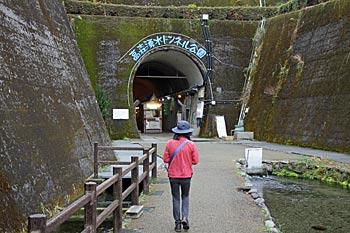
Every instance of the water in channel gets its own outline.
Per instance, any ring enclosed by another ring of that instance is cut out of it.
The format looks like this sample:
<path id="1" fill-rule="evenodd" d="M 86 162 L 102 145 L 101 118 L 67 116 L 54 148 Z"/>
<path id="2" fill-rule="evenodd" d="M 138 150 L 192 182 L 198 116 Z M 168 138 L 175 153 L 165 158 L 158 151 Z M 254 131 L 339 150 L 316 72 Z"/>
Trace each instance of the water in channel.
<path id="1" fill-rule="evenodd" d="M 334 185 L 325 184 L 319 181 L 280 177 L 269 176 L 267 177 L 253 177 L 252 182 L 261 194 L 265 200 L 266 205 L 270 211 L 275 223 L 279 226 L 283 233 L 315 233 L 319 232 L 340 233 L 350 233 L 350 190 Z"/>

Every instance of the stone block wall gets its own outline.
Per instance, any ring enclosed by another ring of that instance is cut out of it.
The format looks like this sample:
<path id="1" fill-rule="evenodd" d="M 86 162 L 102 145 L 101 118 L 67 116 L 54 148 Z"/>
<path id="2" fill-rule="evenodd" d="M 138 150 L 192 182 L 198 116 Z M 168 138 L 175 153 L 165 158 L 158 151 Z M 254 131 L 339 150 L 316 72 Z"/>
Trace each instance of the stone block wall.
<path id="1" fill-rule="evenodd" d="M 32 1 L 10 0 L 0 2 L 0 165 L 0 232 L 20 232 L 24 225 L 29 214 L 44 212 L 48 215 L 56 205 L 63 204 L 72 199 L 82 192 L 84 179 L 92 173 L 92 164 L 93 156 L 92 149 L 94 141 L 108 146 L 110 141 L 92 88 L 61 0 L 52 0 L 48 1 L 40 0 Z"/>
<path id="2" fill-rule="evenodd" d="M 203 37 L 198 19 L 156 18 L 88 16 L 70 16 L 75 35 L 71 30 L 67 16 L 60 0 L 38 0 L 32 1 L 9 0 L 0 2 L 0 161 L 2 165 L 0 172 L 0 232 L 19 232 L 23 229 L 27 216 L 32 213 L 44 212 L 49 215 L 56 205 L 65 203 L 81 193 L 83 180 L 92 173 L 92 143 L 97 142 L 106 145 L 110 142 L 92 87 L 101 84 L 110 97 L 115 107 L 125 107 L 128 96 L 127 86 L 132 64 L 117 64 L 118 59 L 142 38 L 152 33 L 170 31 L 185 34 L 203 43 Z M 254 84 L 249 104 L 250 109 L 245 122 L 246 130 L 254 131 L 256 139 L 288 144 L 292 144 L 346 152 L 350 151 L 350 133 L 347 129 L 350 124 L 350 85 L 348 79 L 350 71 L 350 4 L 349 0 L 337 0 L 269 19 L 263 43 L 259 50 L 257 69 L 253 73 Z M 212 119 L 215 115 L 225 115 L 228 130 L 235 126 L 240 109 L 236 103 L 224 101 L 239 99 L 244 80 L 243 70 L 248 64 L 252 47 L 251 42 L 258 24 L 256 21 L 238 21 L 210 20 L 210 27 L 213 43 L 215 73 L 212 77 L 214 97 L 220 104 L 211 107 L 206 123 L 203 127 L 205 135 L 213 136 L 215 131 Z M 133 115 L 129 122 L 110 125 L 115 138 L 137 135 L 136 126 Z M 190 2 L 183 1 L 182 5 L 199 4 L 206 1 Z M 76 35 L 83 59 L 75 41 Z"/>
<path id="3" fill-rule="evenodd" d="M 344 152 L 350 152 L 350 132 L 347 128 L 350 124 L 350 84 L 349 80 L 350 68 L 350 2 L 346 0 L 339 0 L 322 4 L 299 11 L 268 19 L 264 40 L 260 50 L 259 59 L 255 73 L 253 86 L 249 104 L 250 109 L 245 122 L 246 129 L 255 132 L 256 139 L 286 144 L 291 144 Z"/>
<path id="4" fill-rule="evenodd" d="M 153 33 L 166 32 L 182 33 L 204 44 L 204 37 L 200 25 L 199 19 L 191 20 L 156 18 L 121 17 L 90 16 L 86 15 L 82 16 L 70 15 L 73 29 L 77 37 L 78 44 L 91 79 L 94 85 L 101 85 L 107 92 L 112 104 L 112 108 L 128 108 L 128 84 L 133 66 L 132 61 L 126 62 L 117 62 L 121 57 L 141 39 Z M 258 24 L 256 21 L 232 22 L 227 21 L 211 20 L 210 27 L 213 43 L 213 52 L 217 59 L 214 59 L 214 67 L 215 71 L 212 77 L 214 95 L 217 100 L 222 101 L 212 108 L 211 113 L 207 116 L 210 121 L 214 120 L 213 115 L 225 115 L 228 130 L 234 128 L 239 114 L 239 106 L 234 102 L 225 102 L 225 100 L 239 100 L 244 82 L 243 69 L 248 66 L 252 43 L 251 39 L 254 35 Z M 118 121 L 107 120 L 112 138 L 138 137 L 135 115 L 130 113 L 130 119 Z M 216 136 L 216 127 L 209 122 L 204 128 L 203 134 L 212 136 Z M 221 91 L 216 91 L 218 87 Z"/>

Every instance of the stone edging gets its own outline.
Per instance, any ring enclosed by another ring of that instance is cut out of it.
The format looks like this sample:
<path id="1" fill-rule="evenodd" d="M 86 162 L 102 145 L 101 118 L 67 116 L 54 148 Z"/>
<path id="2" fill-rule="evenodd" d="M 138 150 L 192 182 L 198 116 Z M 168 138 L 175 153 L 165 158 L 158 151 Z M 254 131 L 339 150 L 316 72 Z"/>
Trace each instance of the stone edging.
<path id="1" fill-rule="evenodd" d="M 280 173 L 276 175 L 291 177 L 293 177 L 309 179 L 320 180 L 326 183 L 335 184 L 339 185 L 345 188 L 350 188 L 350 172 L 347 170 L 341 167 L 341 165 L 336 166 L 332 166 L 320 163 L 319 165 L 315 163 L 310 162 L 286 161 L 263 161 L 263 167 L 267 174 L 272 174 L 273 172 Z"/>
<path id="2" fill-rule="evenodd" d="M 277 233 L 281 232 L 277 229 L 275 222 L 274 224 L 274 222 L 269 210 L 265 204 L 265 202 L 264 198 L 260 196 L 257 189 L 253 187 L 253 185 L 250 180 L 250 176 L 245 172 L 246 163 L 245 159 L 240 159 L 236 164 L 237 168 L 239 168 L 241 172 L 241 176 L 243 176 L 245 180 L 244 184 L 244 188 L 242 188 L 242 191 L 246 192 L 248 194 L 253 198 L 254 202 L 257 206 L 261 208 L 264 215 L 265 221 L 265 226 L 268 230 L 268 232 Z"/>
<path id="3" fill-rule="evenodd" d="M 264 215 L 265 221 L 265 227 L 267 228 L 268 232 L 274 233 L 278 233 L 280 232 L 275 224 L 268 208 L 265 204 L 265 200 L 261 197 L 256 188 L 253 187 L 250 176 L 246 173 L 245 169 L 246 167 L 246 163 L 245 159 L 240 159 L 236 164 L 237 168 L 239 168 L 241 172 L 241 177 L 242 175 L 245 179 L 244 186 L 241 190 L 248 194 L 253 198 L 254 202 L 257 206 L 261 208 Z"/>
<path id="4" fill-rule="evenodd" d="M 327 183 L 338 184 L 345 188 L 350 188 L 350 172 L 345 169 L 334 166 L 322 166 L 308 162 L 286 161 L 271 161 L 263 160 L 263 171 L 266 175 L 275 172 L 279 172 L 282 176 L 293 177 L 311 179 L 320 180 Z M 241 189 L 248 194 L 253 198 L 255 204 L 260 207 L 263 211 L 265 219 L 265 225 L 269 232 L 278 233 L 280 232 L 276 225 L 273 221 L 273 217 L 271 216 L 270 212 L 265 204 L 265 202 L 256 189 L 252 186 L 250 175 L 246 171 L 246 167 L 247 163 L 245 159 L 240 159 L 236 164 L 245 180 L 244 187 Z"/>

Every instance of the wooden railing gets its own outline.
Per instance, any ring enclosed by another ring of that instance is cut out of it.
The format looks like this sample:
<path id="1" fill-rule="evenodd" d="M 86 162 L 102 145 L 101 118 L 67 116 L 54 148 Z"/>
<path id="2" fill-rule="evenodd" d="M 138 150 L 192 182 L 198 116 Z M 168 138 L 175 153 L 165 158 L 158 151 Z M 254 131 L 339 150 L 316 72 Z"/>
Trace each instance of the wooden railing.
<path id="1" fill-rule="evenodd" d="M 42 214 L 37 214 L 29 216 L 28 221 L 28 233 L 48 233 L 53 231 L 66 221 L 78 211 L 84 207 L 84 229 L 81 233 L 96 233 L 96 229 L 107 219 L 107 217 L 113 214 L 113 232 L 120 232 L 122 228 L 122 202 L 131 194 L 131 205 L 139 205 L 139 184 L 143 181 L 143 190 L 144 194 L 149 194 L 150 176 L 150 172 L 152 178 L 157 178 L 157 145 L 153 143 L 151 148 L 112 147 L 108 146 L 99 146 L 96 142 L 94 145 L 94 178 L 98 178 L 98 164 L 123 165 L 128 165 L 125 167 L 113 167 L 113 176 L 98 185 L 94 182 L 87 182 L 84 187 L 85 191 L 84 195 L 72 203 L 62 211 L 48 221 L 46 216 Z M 143 154 L 141 157 L 135 156 L 131 156 L 131 162 L 106 161 L 102 161 L 98 159 L 98 150 L 143 150 Z M 110 187 L 113 189 L 113 202 L 97 216 L 97 197 Z M 122 178 L 131 171 L 131 184 L 127 189 L 123 191 Z M 139 165 L 143 165 L 143 173 L 139 176 Z M 150 156 L 153 161 L 150 163 Z"/>

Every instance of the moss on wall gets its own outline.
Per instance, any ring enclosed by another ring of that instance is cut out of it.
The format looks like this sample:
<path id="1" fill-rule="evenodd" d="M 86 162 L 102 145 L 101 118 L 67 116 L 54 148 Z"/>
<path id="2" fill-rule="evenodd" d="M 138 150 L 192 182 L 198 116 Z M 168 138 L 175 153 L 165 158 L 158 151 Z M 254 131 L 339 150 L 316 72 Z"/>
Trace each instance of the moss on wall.
<path id="1" fill-rule="evenodd" d="M 205 8 L 194 5 L 183 7 L 153 7 L 83 3 L 75 1 L 66 1 L 67 11 L 74 14 L 106 15 L 118 17 L 84 16 L 71 15 L 72 22 L 85 63 L 93 82 L 101 83 L 103 87 L 107 89 L 110 97 L 115 107 L 128 108 L 132 112 L 128 102 L 132 99 L 131 92 L 125 93 L 130 84 L 129 78 L 132 67 L 130 60 L 124 63 L 117 64 L 113 74 L 108 78 L 116 83 L 107 80 L 98 73 L 101 54 L 108 54 L 108 51 L 101 49 L 101 42 L 115 41 L 115 53 L 114 62 L 138 41 L 149 34 L 164 31 L 183 33 L 200 41 L 201 34 L 198 19 L 204 10 L 209 13 L 211 19 L 258 19 L 262 17 L 260 9 L 256 8 Z M 275 129 L 282 126 L 285 119 L 280 118 L 276 119 L 275 115 L 280 113 L 291 114 L 286 101 L 281 105 L 281 100 L 286 94 L 286 85 L 293 84 L 289 94 L 296 93 L 302 84 L 306 65 L 303 57 L 292 49 L 298 37 L 298 32 L 305 27 L 302 17 L 308 10 L 288 14 L 273 18 L 268 23 L 268 32 L 263 44 L 259 49 L 263 51 L 259 59 L 258 69 L 252 72 L 254 77 L 258 77 L 260 84 L 255 84 L 251 102 L 252 106 L 264 102 L 268 103 L 256 108 L 251 108 L 250 129 L 256 128 L 256 134 L 258 138 L 263 138 L 275 142 L 294 142 Z M 244 80 L 242 69 L 248 66 L 251 46 L 251 39 L 255 33 L 257 22 L 248 22 L 236 21 L 232 22 L 211 20 L 210 25 L 215 55 L 221 58 L 220 62 L 215 60 L 215 73 L 212 78 L 213 84 L 213 89 L 225 87 L 224 94 L 214 93 L 215 98 L 219 100 L 239 99 Z M 233 129 L 238 115 L 238 106 L 227 105 L 211 108 L 211 116 L 207 116 L 207 121 L 211 122 L 214 116 L 223 114 L 233 107 L 235 110 L 233 115 L 228 116 L 228 126 L 229 130 Z M 134 127 L 134 114 L 125 125 L 110 121 L 111 134 L 118 138 L 123 137 L 119 132 L 127 128 L 125 135 L 136 135 L 136 127 Z M 291 5 L 293 1 L 289 1 L 287 5 L 273 8 L 266 8 L 263 16 L 268 17 L 302 7 L 304 3 L 298 1 L 298 5 Z M 204 135 L 212 135 L 215 126 L 205 125 Z M 319 2 L 313 0 L 312 5 Z M 317 10 L 325 6 L 319 5 Z M 103 57 L 104 62 L 109 59 Z M 230 57 L 226 51 L 230 51 Z M 236 86 L 234 90 L 230 87 Z"/>
<path id="2" fill-rule="evenodd" d="M 257 68 L 255 73 L 253 90 L 250 100 L 250 110 L 245 122 L 247 130 L 254 131 L 257 139 L 281 143 L 312 147 L 320 149 L 349 152 L 350 133 L 345 130 L 344 126 L 350 124 L 349 119 L 350 87 L 346 77 L 349 72 L 350 36 L 349 30 L 350 20 L 349 14 L 350 2 L 345 0 L 337 0 L 306 9 L 272 18 L 267 23 L 266 32 L 262 46 Z"/>
<path id="3" fill-rule="evenodd" d="M 1 56 L 0 99 L 1 104 L 0 109 L 0 161 L 2 165 L 0 169 L 0 232 L 20 232 L 19 227 L 25 225 L 29 215 L 42 212 L 42 205 L 48 214 L 58 205 L 65 205 L 73 197 L 79 194 L 83 187 L 84 179 L 92 174 L 93 166 L 92 143 L 98 142 L 109 146 L 110 141 L 85 68 L 82 62 L 79 51 L 61 0 L 43 1 L 25 1 L 15 0 L 8 4 L 1 4 L 0 8 L 2 31 L 0 51 Z M 113 159 L 114 155 L 110 152 L 108 158 Z"/>
<path id="4" fill-rule="evenodd" d="M 200 25 L 199 19 L 193 20 L 189 20 L 165 18 L 153 18 L 123 17 L 85 16 L 70 15 L 73 29 L 76 34 L 77 40 L 87 69 L 93 82 L 99 83 L 107 92 L 112 103 L 112 108 L 127 108 L 130 112 L 130 119 L 121 121 L 110 120 L 108 124 L 112 138 L 138 137 L 134 109 L 128 105 L 133 102 L 132 89 L 127 90 L 132 87 L 132 80 L 129 80 L 134 64 L 130 57 L 126 56 L 124 60 L 118 62 L 119 58 L 121 57 L 141 39 L 153 33 L 166 32 L 171 32 L 184 34 L 198 41 L 203 43 L 203 37 Z M 215 62 L 215 73 L 212 78 L 218 87 L 223 87 L 223 93 L 215 97 L 221 100 L 226 100 L 239 99 L 244 80 L 242 69 L 248 65 L 251 48 L 251 39 L 255 32 L 258 23 L 255 21 L 236 22 L 228 21 L 218 21 L 212 20 L 210 23 L 210 28 L 213 39 L 213 49 L 215 56 L 221 60 Z M 214 108 L 212 114 L 217 115 L 227 114 L 228 126 L 228 130 L 232 129 L 237 120 L 239 110 L 237 105 L 233 104 L 225 104 L 221 106 Z M 110 67 L 115 66 L 107 77 L 101 70 L 109 69 L 99 64 L 110 64 Z M 113 44 L 114 46 L 101 47 L 101 43 L 108 44 Z M 210 127 L 209 131 L 213 134 L 217 130 Z M 111 57 L 111 49 L 113 52 Z"/>
<path id="5" fill-rule="evenodd" d="M 263 166 L 265 167 L 269 174 L 280 176 L 292 177 L 306 179 L 319 180 L 326 183 L 339 185 L 345 188 L 350 189 L 350 172 L 349 167 L 343 163 L 335 162 L 327 159 L 314 157 L 316 158 L 307 158 L 302 160 L 296 161 L 283 162 L 273 161 L 265 161 Z"/>
<path id="6" fill-rule="evenodd" d="M 9 232 L 9 228 L 10 229 L 14 232 L 21 232 L 25 225 L 23 223 L 25 222 L 26 218 L 18 211 L 14 197 L 14 194 L 11 188 L 11 182 L 9 182 L 8 174 L 7 176 L 4 171 L 0 171 L 0 204 L 1 208 L 0 213 L 1 218 L 2 218 L 0 222 L 0 231 L 3 232 Z"/>

